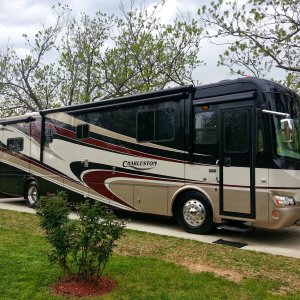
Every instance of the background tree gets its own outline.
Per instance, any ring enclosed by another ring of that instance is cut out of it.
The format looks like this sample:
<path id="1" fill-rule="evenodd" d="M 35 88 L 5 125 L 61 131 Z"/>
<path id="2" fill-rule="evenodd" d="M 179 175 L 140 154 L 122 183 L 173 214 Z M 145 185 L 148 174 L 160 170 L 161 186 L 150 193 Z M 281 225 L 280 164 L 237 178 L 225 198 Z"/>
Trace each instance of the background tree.
<path id="1" fill-rule="evenodd" d="M 53 63 L 47 62 L 47 56 L 51 51 L 55 49 L 55 44 L 58 36 L 62 29 L 63 23 L 64 11 L 60 6 L 57 10 L 53 9 L 56 16 L 56 23 L 52 26 L 47 26 L 43 23 L 40 30 L 35 35 L 33 41 L 25 34 L 22 35 L 25 40 L 25 45 L 29 51 L 24 57 L 19 56 L 10 44 L 4 45 L 0 51 L 0 92 L 1 114 L 5 115 L 20 114 L 29 111 L 35 111 L 54 106 L 60 105 L 56 98 L 56 90 L 59 83 L 54 76 L 57 66 Z"/>
<path id="2" fill-rule="evenodd" d="M 153 10 L 144 8 L 136 9 L 132 1 L 131 8 L 127 11 L 121 6 L 121 17 L 108 16 L 99 12 L 92 19 L 83 13 L 79 22 L 74 18 L 69 22 L 67 34 L 62 43 L 60 58 L 61 73 L 64 74 L 63 84 L 61 88 L 61 99 L 70 98 L 65 103 L 85 102 L 165 88 L 168 85 L 192 83 L 192 71 L 201 63 L 198 58 L 201 36 L 201 30 L 197 28 L 196 22 L 192 20 L 177 19 L 171 24 L 164 24 L 158 16 L 159 11 L 165 3 L 155 6 Z"/>
<path id="3" fill-rule="evenodd" d="M 164 1 L 152 8 L 135 8 L 133 1 L 128 12 L 121 7 L 121 15 L 117 17 L 99 12 L 92 17 L 82 13 L 80 17 L 76 18 L 68 7 L 59 6 L 53 9 L 56 16 L 56 23 L 52 26 L 43 25 L 32 41 L 28 36 L 24 35 L 29 53 L 23 57 L 17 54 L 12 45 L 6 45 L 0 53 L 0 104 L 7 109 L 0 111 L 0 116 L 24 113 L 30 111 L 36 111 L 47 108 L 92 101 L 164 88 L 173 85 L 192 83 L 192 71 L 202 63 L 198 58 L 201 36 L 201 32 L 195 21 L 180 16 L 169 24 L 165 24 L 159 16 L 159 11 L 164 7 Z"/>
<path id="4" fill-rule="evenodd" d="M 82 12 L 79 21 L 73 16 L 68 19 L 65 33 L 60 44 L 58 65 L 59 65 L 58 81 L 62 82 L 59 88 L 59 98 L 63 105 L 69 105 L 75 103 L 82 103 L 96 100 L 104 96 L 101 88 L 103 81 L 102 76 L 104 72 L 102 71 L 103 67 L 103 54 L 105 43 L 109 41 L 112 27 L 116 24 L 116 19 L 112 16 L 108 16 L 98 11 L 95 16 L 91 17 Z"/>
<path id="5" fill-rule="evenodd" d="M 212 2 L 209 7 L 203 6 L 198 13 L 200 17 L 200 25 L 207 28 L 206 35 L 214 43 L 218 43 L 229 44 L 227 50 L 220 56 L 219 65 L 228 66 L 232 74 L 249 75 L 249 72 L 256 77 L 267 77 L 271 68 L 275 67 L 287 71 L 287 76 L 284 81 L 287 85 L 296 90 L 300 90 L 299 76 L 300 72 L 300 4 L 299 0 L 248 0 L 247 2 L 234 0 L 228 1 L 219 0 L 216 2 Z"/>
<path id="6" fill-rule="evenodd" d="M 122 18 L 118 18 L 117 31 L 113 37 L 114 46 L 106 50 L 104 59 L 102 63 L 105 71 L 104 78 L 105 78 L 104 91 L 107 97 L 111 97 L 137 93 L 166 88 L 171 85 L 181 85 L 193 82 L 192 74 L 194 69 L 202 63 L 198 58 L 202 31 L 198 28 L 195 21 L 179 17 L 174 20 L 172 24 L 166 24 L 158 17 L 158 13 L 163 4 L 154 7 L 153 10 L 145 10 L 136 9 L 132 6 L 128 13 L 122 7 Z"/>

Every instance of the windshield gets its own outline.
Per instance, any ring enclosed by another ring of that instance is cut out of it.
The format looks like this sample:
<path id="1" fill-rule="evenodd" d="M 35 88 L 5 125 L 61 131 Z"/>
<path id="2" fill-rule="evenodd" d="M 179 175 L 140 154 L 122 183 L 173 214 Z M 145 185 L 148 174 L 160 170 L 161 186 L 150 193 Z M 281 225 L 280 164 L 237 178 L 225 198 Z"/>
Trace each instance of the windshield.
<path id="1" fill-rule="evenodd" d="M 300 159 L 300 107 L 299 98 L 295 95 L 283 94 L 278 93 L 274 94 L 271 94 L 271 102 L 270 100 L 272 110 L 278 112 L 288 113 L 294 121 L 294 130 L 291 132 L 287 127 L 287 122 L 282 122 L 283 117 L 274 115 L 272 116 L 273 120 L 274 127 L 275 133 L 275 150 L 277 155 L 283 157 L 298 159 Z"/>

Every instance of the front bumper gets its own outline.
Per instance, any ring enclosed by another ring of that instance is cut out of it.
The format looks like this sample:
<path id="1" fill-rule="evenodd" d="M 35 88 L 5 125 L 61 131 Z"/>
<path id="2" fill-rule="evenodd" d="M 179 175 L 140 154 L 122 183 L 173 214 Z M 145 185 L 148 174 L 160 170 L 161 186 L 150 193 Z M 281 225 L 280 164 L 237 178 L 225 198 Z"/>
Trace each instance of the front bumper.
<path id="1" fill-rule="evenodd" d="M 280 207 L 275 207 L 275 205 L 271 211 L 270 210 L 269 221 L 269 228 L 272 229 L 278 229 L 287 227 L 295 225 L 295 224 L 300 222 L 300 206 Z"/>

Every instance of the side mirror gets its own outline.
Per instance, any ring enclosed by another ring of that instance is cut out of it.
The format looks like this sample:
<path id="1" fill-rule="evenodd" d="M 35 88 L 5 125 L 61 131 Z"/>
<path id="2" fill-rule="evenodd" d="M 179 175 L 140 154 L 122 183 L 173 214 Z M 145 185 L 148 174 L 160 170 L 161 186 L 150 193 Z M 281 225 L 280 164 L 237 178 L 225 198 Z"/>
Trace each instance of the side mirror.
<path id="1" fill-rule="evenodd" d="M 286 118 L 281 120 L 280 119 L 282 134 L 283 132 L 284 142 L 291 143 L 293 141 L 294 133 L 294 128 L 295 130 L 294 124 L 294 120 L 290 118 Z"/>

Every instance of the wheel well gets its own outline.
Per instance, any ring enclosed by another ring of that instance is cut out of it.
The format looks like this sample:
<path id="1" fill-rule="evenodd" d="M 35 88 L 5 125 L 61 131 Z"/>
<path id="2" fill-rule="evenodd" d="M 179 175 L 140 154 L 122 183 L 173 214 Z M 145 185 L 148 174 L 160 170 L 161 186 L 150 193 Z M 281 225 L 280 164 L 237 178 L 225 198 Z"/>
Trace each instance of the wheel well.
<path id="1" fill-rule="evenodd" d="M 35 183 L 36 185 L 38 184 L 36 180 L 34 178 L 31 178 L 27 179 L 27 180 L 24 185 L 24 190 L 23 192 L 24 198 L 26 197 L 26 193 L 28 188 L 31 183 Z"/>
<path id="2" fill-rule="evenodd" d="M 195 192 L 201 195 L 207 199 L 210 204 L 211 208 L 212 206 L 211 202 L 208 196 L 200 190 L 193 188 L 188 188 L 181 191 L 177 194 L 175 196 L 174 201 L 173 199 L 172 212 L 173 216 L 176 216 L 176 211 L 180 202 L 180 200 L 184 194 L 191 192 Z"/>

